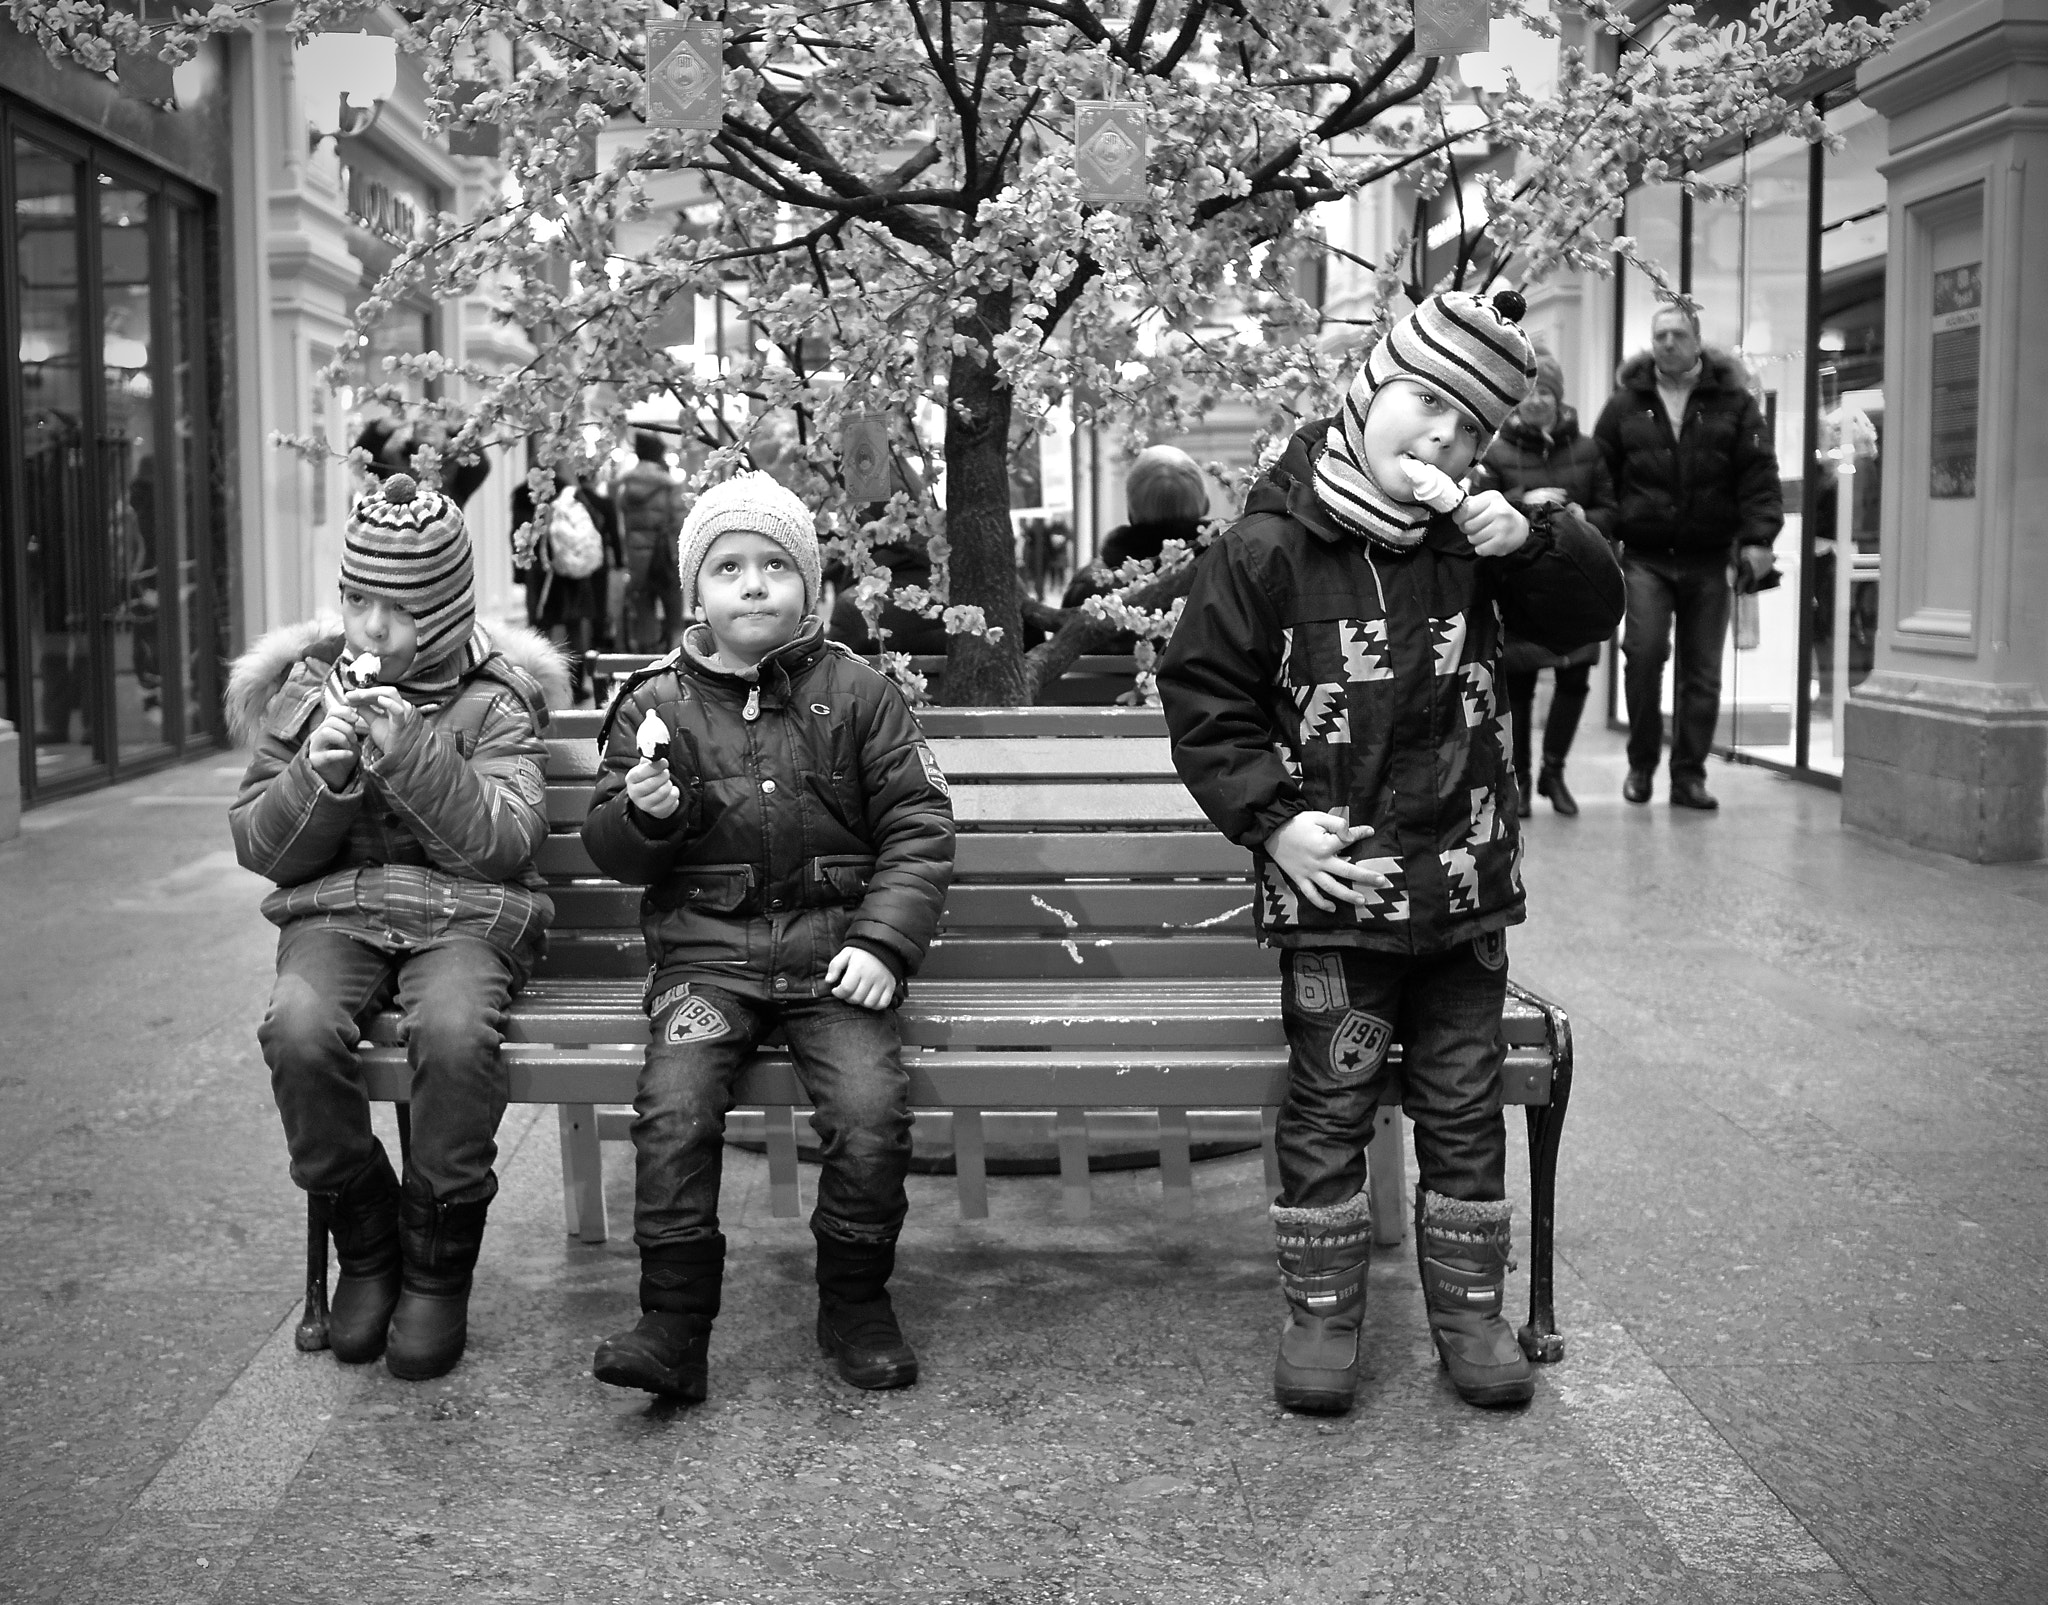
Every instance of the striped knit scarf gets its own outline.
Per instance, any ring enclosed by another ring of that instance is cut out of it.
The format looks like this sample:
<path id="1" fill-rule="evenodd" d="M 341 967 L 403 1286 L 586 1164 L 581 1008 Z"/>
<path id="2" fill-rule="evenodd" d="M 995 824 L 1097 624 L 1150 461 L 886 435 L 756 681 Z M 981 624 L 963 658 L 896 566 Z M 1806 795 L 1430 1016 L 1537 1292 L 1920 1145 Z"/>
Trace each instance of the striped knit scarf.
<path id="1" fill-rule="evenodd" d="M 1370 473 L 1362 446 L 1364 418 L 1354 392 L 1346 395 L 1338 426 L 1326 432 L 1325 445 L 1314 469 L 1314 488 L 1321 503 L 1340 523 L 1368 540 L 1394 550 L 1409 550 L 1420 544 L 1433 513 L 1425 504 L 1397 501 L 1384 491 Z"/>
<path id="2" fill-rule="evenodd" d="M 413 666 L 413 671 L 392 686 L 424 715 L 430 715 L 451 700 L 464 678 L 490 656 L 493 649 L 487 629 L 480 623 L 475 625 L 465 645 L 457 652 L 443 657 L 439 663 Z M 323 684 L 323 704 L 328 711 L 346 707 L 344 672 L 359 654 L 345 648 L 337 658 Z"/>

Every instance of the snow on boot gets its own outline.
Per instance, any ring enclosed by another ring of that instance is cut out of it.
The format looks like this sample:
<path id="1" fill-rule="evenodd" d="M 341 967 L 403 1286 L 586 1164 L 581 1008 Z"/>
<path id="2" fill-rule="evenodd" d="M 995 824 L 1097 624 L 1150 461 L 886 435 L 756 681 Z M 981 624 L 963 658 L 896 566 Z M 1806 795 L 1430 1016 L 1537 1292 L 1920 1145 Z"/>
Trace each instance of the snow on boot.
<path id="1" fill-rule="evenodd" d="M 1367 1300 L 1366 1276 L 1372 1243 L 1369 1193 L 1362 1191 L 1344 1203 L 1317 1208 L 1271 1207 L 1281 1284 L 1290 1309 L 1281 1333 L 1274 1375 L 1275 1398 L 1285 1409 L 1336 1414 L 1350 1410 L 1355 1400 L 1360 1366 L 1359 1331 Z"/>
<path id="2" fill-rule="evenodd" d="M 635 1388 L 681 1402 L 702 1402 L 708 1394 L 708 1340 L 720 1306 L 725 1240 L 718 1236 L 704 1241 L 641 1249 L 640 1301 L 643 1313 L 635 1327 L 602 1340 L 593 1359 L 593 1376 L 613 1386 Z"/>
<path id="3" fill-rule="evenodd" d="M 1526 1403 L 1534 1396 L 1532 1369 L 1502 1311 L 1505 1273 L 1509 1266 L 1511 1204 L 1504 1200 L 1456 1201 L 1417 1185 L 1415 1210 L 1417 1251 L 1428 1317 L 1436 1348 L 1461 1398 L 1474 1405 L 1491 1406 Z"/>
<path id="4" fill-rule="evenodd" d="M 328 1347 L 338 1361 L 354 1365 L 372 1361 L 385 1351 L 388 1324 L 400 1295 L 399 1184 L 382 1145 L 373 1139 L 374 1155 L 339 1192 L 325 1195 L 328 1224 L 335 1243 L 338 1272 L 328 1317 Z"/>
<path id="5" fill-rule="evenodd" d="M 405 1380 L 427 1380 L 447 1373 L 460 1359 L 465 1349 L 467 1305 L 491 1198 L 461 1203 L 437 1202 L 417 1179 L 407 1178 L 400 1202 L 401 1293 L 390 1322 L 385 1359 L 390 1374 Z"/>
<path id="6" fill-rule="evenodd" d="M 814 1229 L 817 1245 L 816 1276 L 820 1297 L 816 1334 L 822 1349 L 833 1358 L 840 1378 L 854 1386 L 875 1391 L 912 1385 L 918 1378 L 918 1358 L 901 1331 L 885 1287 L 894 1267 L 895 1242 L 859 1243 L 833 1237 Z"/>

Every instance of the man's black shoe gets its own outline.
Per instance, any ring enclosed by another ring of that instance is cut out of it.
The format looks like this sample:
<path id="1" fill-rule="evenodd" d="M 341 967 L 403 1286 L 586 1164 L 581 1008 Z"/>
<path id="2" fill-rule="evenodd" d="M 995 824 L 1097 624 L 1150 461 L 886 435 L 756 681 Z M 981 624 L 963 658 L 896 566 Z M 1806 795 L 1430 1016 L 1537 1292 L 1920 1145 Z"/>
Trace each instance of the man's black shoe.
<path id="1" fill-rule="evenodd" d="M 1673 779 L 1671 786 L 1670 802 L 1672 806 L 1711 812 L 1719 808 L 1719 802 L 1706 788 L 1702 781 L 1689 779 Z"/>
<path id="2" fill-rule="evenodd" d="M 1622 791 L 1625 802 L 1633 804 L 1642 804 L 1649 801 L 1652 791 L 1652 771 L 1631 768 L 1628 772 Z"/>

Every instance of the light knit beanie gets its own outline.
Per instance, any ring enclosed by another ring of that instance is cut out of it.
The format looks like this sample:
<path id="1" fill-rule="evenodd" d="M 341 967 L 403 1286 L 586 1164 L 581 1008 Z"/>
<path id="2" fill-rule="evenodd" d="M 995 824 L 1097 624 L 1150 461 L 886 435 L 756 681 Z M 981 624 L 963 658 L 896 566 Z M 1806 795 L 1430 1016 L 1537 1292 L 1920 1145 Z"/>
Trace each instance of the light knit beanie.
<path id="1" fill-rule="evenodd" d="M 797 496 L 764 471 L 743 471 L 700 495 L 682 524 L 678 545 L 679 570 L 685 613 L 696 612 L 699 572 L 709 548 L 721 534 L 749 530 L 773 541 L 787 552 L 803 578 L 806 612 L 816 606 L 821 584 L 821 555 L 812 513 Z"/>
<path id="2" fill-rule="evenodd" d="M 341 563 L 342 585 L 400 605 L 411 615 L 417 629 L 416 663 L 423 667 L 439 663 L 465 646 L 475 626 L 476 610 L 471 547 L 462 512 L 453 500 L 433 490 L 422 489 L 408 473 L 394 473 L 356 498 L 347 521 Z"/>
<path id="3" fill-rule="evenodd" d="M 1529 340 L 1516 325 L 1525 308 L 1521 295 L 1505 290 L 1489 301 L 1465 292 L 1446 292 L 1428 298 L 1399 321 L 1372 350 L 1347 395 L 1346 421 L 1354 412 L 1361 426 L 1374 394 L 1392 378 L 1406 377 L 1429 383 L 1478 423 L 1484 437 L 1494 435 L 1509 412 L 1524 398 L 1537 371 Z"/>

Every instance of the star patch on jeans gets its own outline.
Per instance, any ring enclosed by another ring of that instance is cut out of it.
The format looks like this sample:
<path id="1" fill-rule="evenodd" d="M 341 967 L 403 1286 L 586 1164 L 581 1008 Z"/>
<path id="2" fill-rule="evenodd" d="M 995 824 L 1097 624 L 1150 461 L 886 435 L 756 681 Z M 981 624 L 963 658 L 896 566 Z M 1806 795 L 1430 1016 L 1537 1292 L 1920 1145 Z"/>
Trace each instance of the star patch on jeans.
<path id="1" fill-rule="evenodd" d="M 1349 1010 L 1333 1032 L 1330 1049 L 1330 1061 L 1333 1072 L 1339 1076 L 1354 1079 L 1369 1075 L 1385 1061 L 1392 1039 L 1392 1029 L 1389 1023 L 1364 1011 Z"/>
<path id="2" fill-rule="evenodd" d="M 662 1040 L 669 1045 L 713 1038 L 727 1033 L 730 1027 L 720 1010 L 701 997 L 684 997 L 670 1015 L 662 1034 Z"/>

